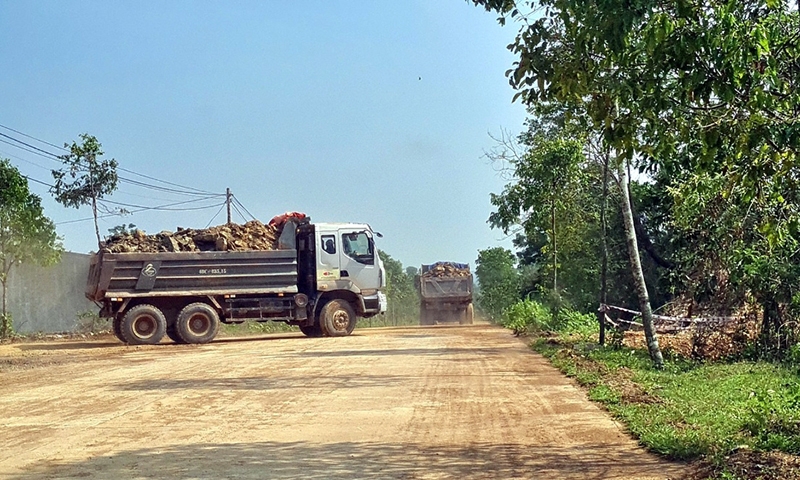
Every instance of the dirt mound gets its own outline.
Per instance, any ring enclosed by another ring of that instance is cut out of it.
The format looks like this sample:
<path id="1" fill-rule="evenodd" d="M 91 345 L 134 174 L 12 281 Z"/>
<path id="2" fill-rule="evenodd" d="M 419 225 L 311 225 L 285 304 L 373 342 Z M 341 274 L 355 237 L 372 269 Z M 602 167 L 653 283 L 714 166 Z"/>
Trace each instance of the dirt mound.
<path id="1" fill-rule="evenodd" d="M 140 230 L 136 230 L 132 233 L 120 234 L 109 237 L 101 246 L 102 251 L 109 253 L 125 253 L 136 252 L 145 253 L 168 252 L 217 251 L 278 250 L 277 242 L 283 225 L 266 225 L 257 220 L 252 220 L 242 225 L 233 223 L 221 225 L 203 229 L 186 229 L 178 227 L 176 232 L 165 231 L 152 235 L 147 235 Z"/>
<path id="2" fill-rule="evenodd" d="M 470 270 L 468 265 L 449 262 L 440 262 L 423 268 L 423 272 L 420 276 L 427 277 L 466 277 L 470 276 Z"/>

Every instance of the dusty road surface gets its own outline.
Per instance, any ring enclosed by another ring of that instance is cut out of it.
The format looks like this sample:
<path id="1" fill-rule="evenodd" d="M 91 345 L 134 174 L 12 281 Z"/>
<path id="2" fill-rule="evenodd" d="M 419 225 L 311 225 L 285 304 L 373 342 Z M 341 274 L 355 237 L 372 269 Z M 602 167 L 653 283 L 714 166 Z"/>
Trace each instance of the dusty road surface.
<path id="1" fill-rule="evenodd" d="M 584 393 L 508 332 L 489 325 L 384 329 L 358 329 L 351 337 L 311 339 L 298 333 L 242 339 L 223 339 L 207 345 L 121 346 L 115 339 L 14 344 L 0 347 L 0 479 L 86 478 L 91 479 L 274 479 L 651 479 L 680 478 L 687 467 L 658 459 L 639 448 L 608 415 L 586 400 Z"/>

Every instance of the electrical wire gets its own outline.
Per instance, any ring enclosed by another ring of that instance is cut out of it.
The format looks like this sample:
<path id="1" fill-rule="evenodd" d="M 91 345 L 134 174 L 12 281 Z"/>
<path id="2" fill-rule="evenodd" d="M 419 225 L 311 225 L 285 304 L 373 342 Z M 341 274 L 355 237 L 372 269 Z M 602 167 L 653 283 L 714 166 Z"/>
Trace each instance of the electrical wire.
<path id="1" fill-rule="evenodd" d="M 222 210 L 225 206 L 227 202 L 224 202 L 216 213 L 209 221 L 204 228 L 208 228 L 214 220 L 221 212 Z"/>
<path id="2" fill-rule="evenodd" d="M 216 196 L 225 196 L 224 193 L 217 194 L 211 193 L 205 193 L 185 191 L 156 185 L 152 185 L 125 177 L 118 176 L 118 179 L 122 182 L 153 190 L 178 194 L 189 196 L 207 196 L 211 195 Z"/>
<path id="3" fill-rule="evenodd" d="M 236 203 L 231 203 L 231 205 L 233 208 L 239 215 L 245 223 L 248 221 L 247 219 L 242 213 L 237 206 Z"/>
<path id="4" fill-rule="evenodd" d="M 30 139 L 35 140 L 39 142 L 53 147 L 61 150 L 68 151 L 65 147 L 56 145 L 40 139 L 11 128 L 4 125 L 0 124 L 0 127 L 18 134 Z"/>
<path id="5" fill-rule="evenodd" d="M 149 210 L 161 210 L 184 211 L 202 210 L 203 209 L 213 208 L 221 205 L 225 206 L 225 201 L 220 204 L 216 204 L 193 208 L 173 209 L 163 208 L 170 205 L 165 205 L 140 209 L 127 212 L 126 214 L 134 214 Z M 55 223 L 55 225 L 59 225 L 75 223 L 92 220 L 95 218 L 93 217 L 86 217 L 86 218 L 64 221 Z M 119 214 L 104 214 L 97 217 L 98 219 L 119 216 Z"/>
<path id="6" fill-rule="evenodd" d="M 35 162 L 29 160 L 9 153 L 4 151 L 0 151 L 0 154 L 8 156 L 8 157 L 16 159 L 29 164 L 48 171 L 50 173 L 51 169 Z"/>
<path id="7" fill-rule="evenodd" d="M 164 205 L 160 207 L 155 207 L 140 205 L 131 204 L 127 203 L 114 201 L 105 199 L 102 199 L 102 202 L 125 207 L 144 209 L 151 209 L 168 210 L 161 207 L 169 207 L 179 205 L 207 200 L 214 197 L 207 197 L 205 198 L 188 200 Z M 182 210 L 180 209 L 168 209 L 171 210 Z M 212 205 L 217 207 L 217 204 Z"/>
<path id="8" fill-rule="evenodd" d="M 233 195 L 231 195 L 235 203 L 237 203 L 244 211 L 248 213 L 253 220 L 256 220 L 257 218 L 249 212 L 243 204 Z"/>
<path id="9" fill-rule="evenodd" d="M 212 195 L 218 195 L 218 194 L 200 189 L 194 188 L 163 180 L 143 174 L 127 169 L 118 166 L 117 169 L 126 172 L 145 178 L 159 182 L 169 185 L 193 191 L 200 193 Z"/>
<path id="10" fill-rule="evenodd" d="M 181 189 L 181 190 L 145 183 L 122 176 L 118 176 L 119 180 L 134 185 L 145 188 L 177 194 L 186 195 L 223 195 L 196 188 L 178 184 L 140 173 L 134 171 L 123 167 L 117 166 L 117 170 L 122 171 Z M 62 163 L 61 156 L 37 147 L 19 139 L 1 132 L 0 133 L 0 142 L 7 144 L 33 154 L 41 156 L 55 162 Z M 64 147 L 59 147 L 52 143 L 37 138 L 1 124 L 0 127 L 50 146 L 66 151 Z"/>

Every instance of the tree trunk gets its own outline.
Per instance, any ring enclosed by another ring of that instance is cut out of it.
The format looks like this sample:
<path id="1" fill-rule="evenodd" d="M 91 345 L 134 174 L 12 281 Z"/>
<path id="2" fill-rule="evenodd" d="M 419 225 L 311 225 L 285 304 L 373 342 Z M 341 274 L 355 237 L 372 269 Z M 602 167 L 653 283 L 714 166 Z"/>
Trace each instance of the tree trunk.
<path id="1" fill-rule="evenodd" d="M 603 173 L 603 188 L 600 217 L 601 221 L 602 258 L 601 265 L 600 292 L 599 301 L 602 306 L 607 304 L 607 285 L 608 255 L 607 232 L 607 218 L 606 213 L 607 209 L 608 189 L 608 172 L 609 154 L 607 150 L 604 156 Z M 605 341 L 605 323 L 604 318 L 605 314 L 603 311 L 600 323 L 600 332 L 599 341 L 600 345 L 604 345 Z"/>
<path id="2" fill-rule="evenodd" d="M 552 239 L 553 253 L 553 291 L 554 295 L 558 295 L 558 275 L 557 271 L 558 267 L 557 258 L 558 251 L 557 250 L 556 217 L 555 212 L 555 197 L 551 206 L 551 226 L 553 241 Z"/>
<path id="3" fill-rule="evenodd" d="M 659 347 L 654 327 L 651 307 L 640 259 L 631 205 L 628 174 L 625 162 L 620 161 L 618 166 L 621 192 L 621 206 L 626 240 L 634 283 L 636 288 L 649 354 L 656 368 L 663 368 L 663 357 Z"/>
<path id="4" fill-rule="evenodd" d="M 101 246 L 101 241 L 100 237 L 98 224 L 97 205 L 97 199 L 93 195 L 92 200 L 92 208 L 96 235 L 98 246 L 98 250 Z"/>

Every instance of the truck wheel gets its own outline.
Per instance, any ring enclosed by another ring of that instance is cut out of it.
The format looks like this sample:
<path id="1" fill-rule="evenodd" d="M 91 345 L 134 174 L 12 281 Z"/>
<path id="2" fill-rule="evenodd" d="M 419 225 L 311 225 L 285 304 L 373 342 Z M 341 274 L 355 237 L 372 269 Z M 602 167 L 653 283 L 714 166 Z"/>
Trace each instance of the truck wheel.
<path id="1" fill-rule="evenodd" d="M 155 306 L 148 304 L 141 304 L 133 307 L 126 312 L 119 325 L 120 336 L 124 342 L 132 345 L 155 344 L 159 343 L 165 334 L 166 326 L 166 321 L 162 312 Z"/>
<path id="2" fill-rule="evenodd" d="M 196 302 L 188 305 L 181 310 L 175 323 L 175 334 L 183 343 L 196 344 L 207 343 L 214 339 L 218 332 L 220 323 L 218 314 L 210 305 L 200 302 Z"/>
<path id="3" fill-rule="evenodd" d="M 298 326 L 303 334 L 309 337 L 321 337 L 323 334 L 319 323 L 315 322 L 312 326 Z"/>
<path id="4" fill-rule="evenodd" d="M 126 344 L 126 340 L 122 337 L 121 330 L 122 316 L 115 316 L 112 320 L 112 327 L 114 335 L 122 342 Z"/>
<path id="5" fill-rule="evenodd" d="M 177 334 L 176 327 L 176 322 L 168 323 L 166 330 L 166 335 L 174 342 L 178 344 L 182 344 L 187 343 Z"/>
<path id="6" fill-rule="evenodd" d="M 346 336 L 351 334 L 355 327 L 357 319 L 354 311 L 350 304 L 344 300 L 338 299 L 334 299 L 327 303 L 321 310 L 319 322 L 322 332 L 327 336 Z"/>
<path id="7" fill-rule="evenodd" d="M 427 310 L 424 305 L 420 304 L 420 325 L 429 325 L 433 324 L 430 321 L 431 315 Z"/>
<path id="8" fill-rule="evenodd" d="M 460 323 L 463 324 L 469 324 L 469 325 L 473 324 L 474 313 L 474 309 L 473 304 L 469 304 L 465 309 L 462 315 L 462 319 Z"/>
<path id="9" fill-rule="evenodd" d="M 166 334 L 172 341 L 178 344 L 182 344 L 186 343 L 177 335 L 176 327 L 178 312 L 178 310 L 173 308 L 163 310 L 167 321 Z"/>

